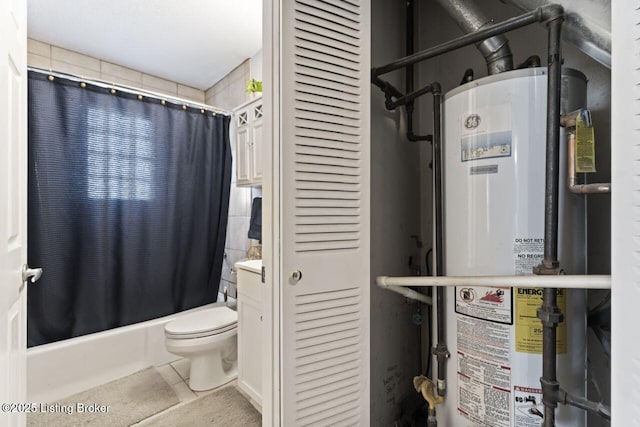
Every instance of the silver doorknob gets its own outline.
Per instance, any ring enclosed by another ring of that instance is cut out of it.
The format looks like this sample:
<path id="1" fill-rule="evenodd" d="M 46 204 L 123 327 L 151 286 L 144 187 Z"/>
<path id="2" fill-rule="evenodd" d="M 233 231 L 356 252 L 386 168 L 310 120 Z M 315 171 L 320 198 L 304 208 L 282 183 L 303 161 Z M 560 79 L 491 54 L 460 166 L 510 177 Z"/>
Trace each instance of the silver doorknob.
<path id="1" fill-rule="evenodd" d="M 26 264 L 24 264 L 22 270 L 22 278 L 23 282 L 26 282 L 30 280 L 31 283 L 35 283 L 41 276 L 43 272 L 43 268 L 31 268 Z"/>
<path id="2" fill-rule="evenodd" d="M 292 278 L 294 282 L 297 282 L 301 280 L 302 276 L 302 272 L 298 270 L 296 270 L 292 272 L 291 278 Z"/>

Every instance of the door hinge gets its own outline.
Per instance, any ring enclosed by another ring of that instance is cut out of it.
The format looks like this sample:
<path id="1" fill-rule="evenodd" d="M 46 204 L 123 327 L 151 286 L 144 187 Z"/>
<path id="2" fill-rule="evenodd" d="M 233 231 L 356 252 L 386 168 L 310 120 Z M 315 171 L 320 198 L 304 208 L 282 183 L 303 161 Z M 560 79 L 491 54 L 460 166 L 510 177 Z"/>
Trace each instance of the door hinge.
<path id="1" fill-rule="evenodd" d="M 264 283 L 265 283 L 266 271 L 265 266 L 262 266 L 261 269 L 261 282 Z"/>

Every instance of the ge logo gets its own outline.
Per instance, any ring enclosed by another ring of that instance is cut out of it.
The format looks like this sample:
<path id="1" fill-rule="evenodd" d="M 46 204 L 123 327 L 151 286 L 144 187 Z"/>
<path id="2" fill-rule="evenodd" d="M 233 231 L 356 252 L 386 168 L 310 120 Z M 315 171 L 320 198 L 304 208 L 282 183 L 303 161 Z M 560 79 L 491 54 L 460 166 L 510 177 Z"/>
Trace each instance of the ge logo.
<path id="1" fill-rule="evenodd" d="M 470 129 L 474 129 L 478 127 L 481 121 L 481 120 L 480 116 L 476 114 L 473 114 L 468 116 L 465 120 L 464 124 L 465 128 Z"/>

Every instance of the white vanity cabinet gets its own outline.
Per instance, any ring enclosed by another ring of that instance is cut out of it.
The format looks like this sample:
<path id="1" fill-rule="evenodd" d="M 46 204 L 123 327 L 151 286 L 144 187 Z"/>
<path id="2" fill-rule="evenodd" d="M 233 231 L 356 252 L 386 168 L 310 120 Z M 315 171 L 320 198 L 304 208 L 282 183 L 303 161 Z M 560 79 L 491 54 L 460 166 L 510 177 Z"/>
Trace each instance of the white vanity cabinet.
<path id="1" fill-rule="evenodd" d="M 262 182 L 262 160 L 263 128 L 263 113 L 262 98 L 261 97 L 242 105 L 234 110 L 235 135 L 236 143 L 236 184 L 239 186 L 261 186 Z"/>
<path id="2" fill-rule="evenodd" d="M 263 355 L 262 294 L 261 271 L 262 260 L 251 260 L 236 263 L 237 279 L 238 342 L 238 386 L 251 400 L 254 405 L 261 411 L 262 399 L 262 373 Z"/>

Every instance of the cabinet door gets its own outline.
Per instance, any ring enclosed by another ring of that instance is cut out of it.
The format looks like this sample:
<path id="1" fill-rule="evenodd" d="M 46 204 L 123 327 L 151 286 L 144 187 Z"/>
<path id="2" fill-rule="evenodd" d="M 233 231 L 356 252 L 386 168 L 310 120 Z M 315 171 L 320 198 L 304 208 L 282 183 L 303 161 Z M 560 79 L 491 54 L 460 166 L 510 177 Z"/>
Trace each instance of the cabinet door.
<path id="1" fill-rule="evenodd" d="M 252 140 L 251 144 L 252 158 L 252 183 L 255 185 L 262 185 L 263 169 L 263 156 L 262 152 L 263 126 L 263 122 L 261 118 L 253 123 L 251 127 L 252 131 Z"/>
<path id="2" fill-rule="evenodd" d="M 250 138 L 249 113 L 246 109 L 238 112 L 237 117 L 237 128 L 236 139 L 237 143 L 236 152 L 236 178 L 237 184 L 249 184 L 251 177 L 250 169 L 251 165 L 250 160 Z"/>
<path id="3" fill-rule="evenodd" d="M 241 294 L 238 302 L 239 320 L 238 324 L 239 329 L 238 333 L 239 345 L 238 351 L 239 361 L 239 376 L 238 381 L 240 388 L 252 398 L 260 407 L 262 403 L 262 366 L 261 362 L 263 353 L 262 348 L 262 319 L 260 304 Z"/>

